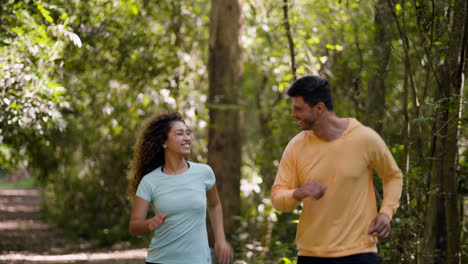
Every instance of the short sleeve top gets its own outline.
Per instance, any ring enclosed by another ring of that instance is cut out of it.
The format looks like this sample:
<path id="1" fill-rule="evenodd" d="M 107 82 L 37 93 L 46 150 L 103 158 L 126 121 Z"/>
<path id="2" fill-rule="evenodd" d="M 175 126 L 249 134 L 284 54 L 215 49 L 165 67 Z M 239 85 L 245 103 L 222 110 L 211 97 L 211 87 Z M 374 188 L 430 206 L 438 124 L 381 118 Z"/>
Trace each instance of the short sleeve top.
<path id="1" fill-rule="evenodd" d="M 154 207 L 157 214 L 163 213 L 167 213 L 168 215 L 164 223 L 155 228 L 153 237 L 148 250 L 147 262 L 160 263 L 171 263 L 175 264 L 182 263 L 211 263 L 211 257 L 208 243 L 206 227 L 206 209 L 207 205 L 206 196 L 206 191 L 210 190 L 215 183 L 215 176 L 213 171 L 210 166 L 204 164 L 189 162 L 189 169 L 183 173 L 178 175 L 169 175 L 164 173 L 161 167 L 144 176 L 139 185 L 136 194 L 139 197 L 151 203 Z"/>

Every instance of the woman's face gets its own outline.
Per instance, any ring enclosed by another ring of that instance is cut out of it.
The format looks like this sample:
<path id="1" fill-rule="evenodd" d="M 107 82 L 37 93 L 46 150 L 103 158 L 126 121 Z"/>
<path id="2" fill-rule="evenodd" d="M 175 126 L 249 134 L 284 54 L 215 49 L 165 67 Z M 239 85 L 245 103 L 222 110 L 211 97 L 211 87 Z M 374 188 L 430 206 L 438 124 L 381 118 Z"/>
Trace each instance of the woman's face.
<path id="1" fill-rule="evenodd" d="M 168 138 L 164 145 L 166 154 L 172 154 L 185 156 L 190 154 L 191 138 L 191 130 L 189 130 L 183 122 L 179 121 L 172 122 L 170 130 L 168 134 Z"/>

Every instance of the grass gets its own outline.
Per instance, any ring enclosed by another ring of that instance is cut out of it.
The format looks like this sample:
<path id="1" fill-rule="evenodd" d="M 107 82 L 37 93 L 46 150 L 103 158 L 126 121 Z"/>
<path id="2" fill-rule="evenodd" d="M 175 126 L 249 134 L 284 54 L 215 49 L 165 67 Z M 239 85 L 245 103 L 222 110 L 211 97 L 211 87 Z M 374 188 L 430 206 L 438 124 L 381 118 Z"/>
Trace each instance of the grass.
<path id="1" fill-rule="evenodd" d="M 15 182 L 9 182 L 4 179 L 0 178 L 0 189 L 27 189 L 39 187 L 35 179 L 31 177 L 31 178 L 26 179 L 17 181 Z"/>

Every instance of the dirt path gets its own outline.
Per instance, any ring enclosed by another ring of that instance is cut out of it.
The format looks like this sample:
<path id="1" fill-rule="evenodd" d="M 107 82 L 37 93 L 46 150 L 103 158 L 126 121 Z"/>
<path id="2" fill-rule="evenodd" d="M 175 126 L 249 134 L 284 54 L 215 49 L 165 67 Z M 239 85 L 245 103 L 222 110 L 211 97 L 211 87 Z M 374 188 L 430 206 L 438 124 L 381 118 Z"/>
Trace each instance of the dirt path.
<path id="1" fill-rule="evenodd" d="M 26 190 L 0 190 L 0 263 L 26 264 L 37 263 L 97 263 L 132 264 L 142 264 L 146 255 L 146 249 L 125 249 L 125 243 L 122 250 L 103 249 L 97 251 L 88 241 L 77 241 L 69 239 L 60 232 L 54 229 L 46 223 L 40 220 L 40 213 L 39 209 L 40 199 L 38 190 Z"/>

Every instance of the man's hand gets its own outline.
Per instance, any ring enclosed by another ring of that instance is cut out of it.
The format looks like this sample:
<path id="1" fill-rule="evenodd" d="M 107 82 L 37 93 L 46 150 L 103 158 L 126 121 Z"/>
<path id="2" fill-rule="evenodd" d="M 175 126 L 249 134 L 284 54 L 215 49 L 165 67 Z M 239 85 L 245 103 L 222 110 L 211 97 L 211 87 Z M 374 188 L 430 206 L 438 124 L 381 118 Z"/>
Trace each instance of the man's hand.
<path id="1" fill-rule="evenodd" d="M 321 198 L 325 193 L 326 190 L 328 186 L 327 185 L 323 185 L 316 181 L 312 179 L 304 185 L 294 191 L 293 196 L 296 200 L 302 200 L 308 197 L 311 197 L 317 200 Z"/>
<path id="2" fill-rule="evenodd" d="M 148 228 L 151 231 L 155 229 L 155 228 L 163 223 L 167 217 L 167 213 L 163 213 L 165 214 L 159 214 L 147 220 L 146 220 Z"/>
<path id="3" fill-rule="evenodd" d="M 385 238 L 389 235 L 391 227 L 390 226 L 390 217 L 383 213 L 379 213 L 373 220 L 370 226 L 368 233 L 372 235 L 377 237 L 380 240 Z"/>
<path id="4" fill-rule="evenodd" d="M 233 258 L 233 250 L 231 246 L 226 240 L 221 240 L 223 241 L 216 241 L 214 246 L 215 254 L 219 263 L 224 264 L 226 264 L 232 262 Z"/>

